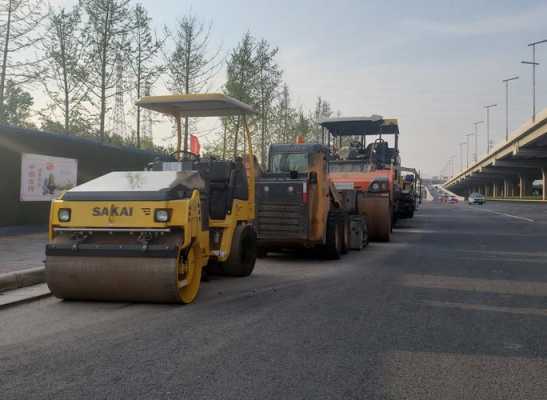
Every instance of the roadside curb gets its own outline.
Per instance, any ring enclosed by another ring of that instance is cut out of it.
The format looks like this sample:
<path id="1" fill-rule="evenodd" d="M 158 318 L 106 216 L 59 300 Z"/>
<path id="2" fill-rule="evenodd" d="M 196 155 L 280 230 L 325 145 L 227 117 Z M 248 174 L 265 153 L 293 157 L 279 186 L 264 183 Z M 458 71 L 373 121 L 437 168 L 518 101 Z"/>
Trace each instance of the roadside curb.
<path id="1" fill-rule="evenodd" d="M 37 267 L 8 273 L 0 274 L 0 292 L 3 291 L 18 289 L 38 284 L 45 283 L 45 267 Z"/>
<path id="2" fill-rule="evenodd" d="M 52 294 L 46 284 L 42 282 L 42 284 L 35 285 L 15 290 L 6 291 L 0 293 L 0 310 L 5 309 L 10 307 L 27 303 L 46 298 L 51 296 Z"/>

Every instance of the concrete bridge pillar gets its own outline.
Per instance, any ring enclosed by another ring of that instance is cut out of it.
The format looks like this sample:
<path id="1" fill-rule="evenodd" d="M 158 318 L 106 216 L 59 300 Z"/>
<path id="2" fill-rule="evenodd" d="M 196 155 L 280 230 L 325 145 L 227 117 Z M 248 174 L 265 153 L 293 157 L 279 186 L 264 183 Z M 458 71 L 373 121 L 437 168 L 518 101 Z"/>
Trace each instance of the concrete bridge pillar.
<path id="1" fill-rule="evenodd" d="M 542 168 L 542 196 L 543 200 L 547 200 L 547 167 L 543 167 L 545 168 Z"/>
<path id="2" fill-rule="evenodd" d="M 526 197 L 531 195 L 532 187 L 532 182 L 528 176 L 523 175 L 519 175 L 520 196 L 520 198 Z"/>
<path id="3" fill-rule="evenodd" d="M 510 184 L 509 180 L 505 179 L 504 178 L 503 185 L 503 197 L 507 198 L 508 197 L 510 196 Z"/>
<path id="4" fill-rule="evenodd" d="M 493 188 L 492 192 L 492 196 L 493 198 L 497 198 L 498 196 L 498 185 L 495 181 L 492 186 Z"/>
<path id="5" fill-rule="evenodd" d="M 488 188 L 489 189 L 488 185 L 485 184 L 483 188 L 484 196 L 487 197 L 489 196 L 489 192 Z"/>

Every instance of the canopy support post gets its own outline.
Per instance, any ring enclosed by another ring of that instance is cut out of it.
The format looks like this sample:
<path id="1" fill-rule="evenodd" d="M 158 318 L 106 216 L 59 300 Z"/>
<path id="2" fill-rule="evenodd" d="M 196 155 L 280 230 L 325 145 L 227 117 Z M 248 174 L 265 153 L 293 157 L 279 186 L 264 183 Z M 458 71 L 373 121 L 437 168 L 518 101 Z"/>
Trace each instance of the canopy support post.
<path id="1" fill-rule="evenodd" d="M 176 147 L 177 152 L 176 157 L 177 161 L 181 160 L 182 130 L 181 122 L 181 118 L 179 113 L 175 113 L 174 116 L 176 121 L 177 145 L 177 149 Z"/>
<path id="2" fill-rule="evenodd" d="M 255 169 L 254 156 L 252 147 L 251 136 L 247 121 L 246 115 L 244 114 L 242 115 L 245 134 L 244 133 L 244 138 L 245 142 L 249 144 L 248 148 L 247 161 L 246 165 L 248 178 L 248 196 L 249 204 L 253 206 L 252 212 L 253 220 L 255 216 Z"/>

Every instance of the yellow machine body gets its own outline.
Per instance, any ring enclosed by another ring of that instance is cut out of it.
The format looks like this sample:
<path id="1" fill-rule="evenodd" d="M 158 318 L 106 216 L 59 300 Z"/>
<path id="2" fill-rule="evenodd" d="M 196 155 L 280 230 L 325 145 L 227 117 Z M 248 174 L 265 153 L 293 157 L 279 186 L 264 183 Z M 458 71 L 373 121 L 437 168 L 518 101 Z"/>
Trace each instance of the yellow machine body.
<path id="1" fill-rule="evenodd" d="M 349 240 L 347 233 L 349 229 L 348 212 L 344 209 L 343 200 L 339 195 L 328 174 L 328 147 L 318 144 L 274 144 L 270 146 L 268 170 L 257 181 L 257 227 L 259 247 L 263 255 L 273 251 L 300 248 L 320 248 L 328 258 L 338 258 L 348 247 Z"/>
<path id="2" fill-rule="evenodd" d="M 48 254 L 46 260 L 47 283 L 55 296 L 67 299 L 170 302 L 189 303 L 195 298 L 201 277 L 201 270 L 208 263 L 209 249 L 209 237 L 208 230 L 203 229 L 199 191 L 194 190 L 190 199 L 170 201 L 131 201 L 97 202 L 56 200 L 51 204 Z M 172 216 L 168 222 L 155 222 L 154 217 L 156 209 L 168 210 Z M 60 210 L 70 210 L 70 221 L 65 222 L 59 221 Z M 143 238 L 155 236 L 148 247 Z M 76 234 L 82 242 L 72 240 Z"/>
<path id="3" fill-rule="evenodd" d="M 256 237 L 254 233 L 255 203 L 254 195 L 255 175 L 252 148 L 244 158 L 247 189 L 245 199 L 233 198 L 224 218 L 209 218 L 207 176 L 195 169 L 185 170 L 181 161 L 179 172 L 156 170 L 145 172 L 121 172 L 108 174 L 96 180 L 108 180 L 108 175 L 112 175 L 127 186 L 123 191 L 111 179 L 110 186 L 90 189 L 83 184 L 71 190 L 52 202 L 49 225 L 49 242 L 46 248 L 46 282 L 55 296 L 65 299 L 111 301 L 191 303 L 198 294 L 203 269 L 210 263 L 220 264 L 226 273 L 236 276 L 246 276 L 253 271 L 256 254 L 244 250 L 255 245 Z M 205 95 L 164 96 L 144 98 L 137 105 L 175 117 L 179 123 L 181 117 L 240 115 L 252 111 L 249 106 L 223 95 Z M 145 181 L 154 189 L 144 193 L 134 189 Z M 169 182 L 165 187 L 154 186 L 158 179 L 167 177 Z M 251 143 L 245 117 L 243 119 L 247 143 Z M 156 211 L 168 216 L 167 220 L 157 218 Z M 176 193 L 170 197 L 165 195 L 166 191 Z"/>

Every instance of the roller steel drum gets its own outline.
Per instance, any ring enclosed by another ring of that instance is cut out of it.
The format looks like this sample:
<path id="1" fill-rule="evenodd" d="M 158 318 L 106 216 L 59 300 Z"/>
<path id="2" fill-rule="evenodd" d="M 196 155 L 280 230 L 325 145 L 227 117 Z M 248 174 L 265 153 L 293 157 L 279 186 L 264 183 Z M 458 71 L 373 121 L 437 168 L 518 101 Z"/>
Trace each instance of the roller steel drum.
<path id="1" fill-rule="evenodd" d="M 180 302 L 177 286 L 177 258 L 127 257 L 92 257 L 48 256 L 46 260 L 46 282 L 52 293 L 57 297 L 64 299 L 110 301 L 176 303 Z"/>

